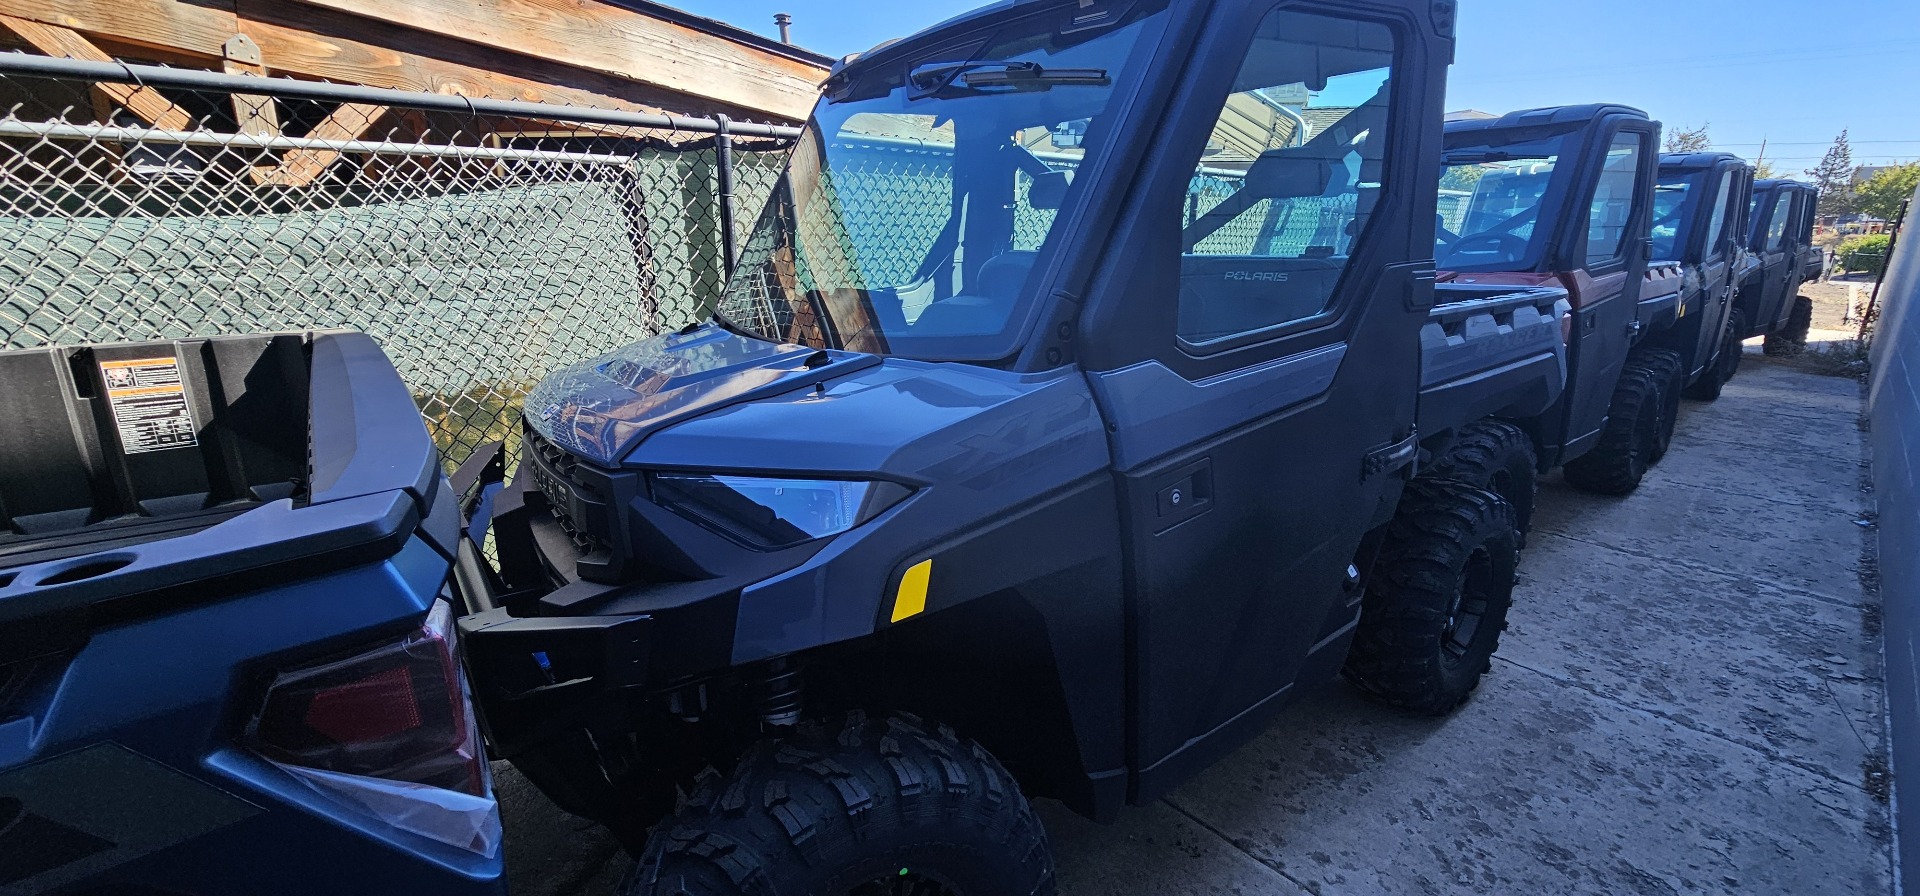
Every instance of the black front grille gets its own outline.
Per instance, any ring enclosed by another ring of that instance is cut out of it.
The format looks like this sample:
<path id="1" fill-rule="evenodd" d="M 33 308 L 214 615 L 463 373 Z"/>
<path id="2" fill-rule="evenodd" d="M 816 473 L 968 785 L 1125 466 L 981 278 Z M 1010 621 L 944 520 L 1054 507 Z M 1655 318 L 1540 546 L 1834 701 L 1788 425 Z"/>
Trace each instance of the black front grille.
<path id="1" fill-rule="evenodd" d="M 517 576 L 532 582 L 539 566 L 566 579 L 577 578 L 604 584 L 626 584 L 641 581 L 684 581 L 685 571 L 663 569 L 644 558 L 640 544 L 661 536 L 646 520 L 645 474 L 640 470 L 603 467 L 568 451 L 529 427 L 525 427 L 522 462 L 515 478 L 526 499 L 513 525 L 519 534 L 501 537 L 525 547 L 505 546 L 500 553 L 503 568 L 513 554 Z"/>
<path id="2" fill-rule="evenodd" d="M 580 460 L 529 427 L 526 431 L 527 456 L 534 464 L 533 472 L 535 489 L 545 498 L 554 519 L 582 557 L 609 550 L 611 546 L 607 539 L 591 529 L 589 520 L 583 519 L 587 503 L 598 503 L 600 489 L 584 475 Z"/>
<path id="3" fill-rule="evenodd" d="M 530 451 L 550 468 L 557 472 L 570 477 L 578 465 L 578 459 L 529 427 L 526 431 L 526 442 Z"/>

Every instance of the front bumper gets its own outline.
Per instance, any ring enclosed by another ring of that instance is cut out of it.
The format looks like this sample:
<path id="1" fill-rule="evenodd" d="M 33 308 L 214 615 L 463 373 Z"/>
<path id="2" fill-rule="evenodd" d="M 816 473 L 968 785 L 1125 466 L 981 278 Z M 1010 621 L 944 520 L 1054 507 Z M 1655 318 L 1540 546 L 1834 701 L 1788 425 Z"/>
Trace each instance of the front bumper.
<path id="1" fill-rule="evenodd" d="M 568 736 L 584 727 L 618 724 L 628 713 L 629 701 L 732 666 L 735 626 L 741 593 L 774 570 L 797 563 L 809 552 L 796 552 L 720 577 L 606 584 L 580 578 L 569 562 L 606 549 L 587 547 L 557 523 L 549 503 L 555 472 L 533 455 L 522 462 L 547 476 L 523 475 L 506 485 L 499 443 L 479 450 L 454 478 L 464 520 L 455 567 L 455 583 L 470 613 L 457 624 L 482 726 L 495 756 L 512 759 L 550 738 Z M 489 532 L 502 558 L 518 557 L 517 569 L 497 571 L 481 557 Z M 618 504 L 593 509 L 599 519 L 620 515 Z"/>

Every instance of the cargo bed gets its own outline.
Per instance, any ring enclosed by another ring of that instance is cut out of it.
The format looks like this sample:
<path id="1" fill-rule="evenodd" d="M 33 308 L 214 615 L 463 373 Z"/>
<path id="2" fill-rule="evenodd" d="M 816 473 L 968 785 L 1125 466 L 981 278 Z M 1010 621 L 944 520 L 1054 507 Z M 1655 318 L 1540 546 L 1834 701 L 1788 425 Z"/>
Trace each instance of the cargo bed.
<path id="1" fill-rule="evenodd" d="M 1442 283 L 1435 286 L 1436 302 L 1421 333 L 1422 376 L 1418 427 L 1421 432 L 1440 432 L 1486 416 L 1522 418 L 1539 414 L 1557 402 L 1565 386 L 1567 363 L 1562 321 L 1570 311 L 1567 291 L 1557 287 Z"/>
<path id="2" fill-rule="evenodd" d="M 371 338 L 352 332 L 298 332 L 0 352 L 0 508 L 0 625 L 13 626 L 1 642 L 29 636 L 16 622 L 60 619 L 67 634 L 104 605 L 175 596 L 237 577 L 266 580 L 296 565 L 305 570 L 391 552 L 427 514 L 439 471 L 432 444 L 419 437 L 419 414 Z"/>

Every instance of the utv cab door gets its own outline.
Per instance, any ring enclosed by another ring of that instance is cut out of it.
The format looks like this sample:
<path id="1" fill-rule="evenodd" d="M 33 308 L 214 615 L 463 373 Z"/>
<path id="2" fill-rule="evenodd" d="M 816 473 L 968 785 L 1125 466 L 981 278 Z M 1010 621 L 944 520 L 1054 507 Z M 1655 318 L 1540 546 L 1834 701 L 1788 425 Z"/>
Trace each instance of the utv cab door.
<path id="1" fill-rule="evenodd" d="M 1792 238 L 1794 234 L 1791 227 L 1795 220 L 1795 199 L 1798 192 L 1785 185 L 1762 194 L 1756 204 L 1756 212 L 1750 225 L 1752 231 L 1750 243 L 1762 266 L 1753 281 L 1758 294 L 1751 304 L 1751 319 L 1746 321 L 1746 335 L 1770 332 L 1783 324 L 1799 282 L 1800 257 Z"/>
<path id="2" fill-rule="evenodd" d="M 1269 3 L 1225 4 L 1205 24 L 1163 118 L 1119 139 L 1139 139 L 1146 150 L 1113 237 L 1099 257 L 1079 341 L 1082 363 L 1105 418 L 1123 511 L 1130 627 L 1130 799 L 1145 802 L 1248 735 L 1304 681 L 1325 679 L 1340 668 L 1358 615 L 1361 591 L 1352 565 L 1366 533 L 1389 517 L 1418 448 L 1412 426 L 1419 375 L 1418 331 L 1432 300 L 1432 265 L 1431 256 L 1445 43 L 1407 14 L 1370 17 Z"/>
<path id="3" fill-rule="evenodd" d="M 1736 283 L 1732 282 L 1746 245 L 1744 229 L 1752 169 L 1737 161 L 1729 160 L 1715 164 L 1704 184 L 1704 195 L 1714 197 L 1710 212 L 1693 233 L 1696 254 L 1688 256 L 1699 258 L 1702 283 L 1700 306 L 1685 309 L 1685 313 L 1699 315 L 1691 333 L 1694 343 L 1692 352 L 1685 358 L 1688 380 L 1692 381 L 1718 360 Z"/>
<path id="4" fill-rule="evenodd" d="M 1657 125 L 1643 116 L 1611 115 L 1597 124 L 1602 131 L 1586 144 L 1592 148 L 1577 166 L 1578 179 L 1569 194 L 1587 213 L 1564 214 L 1552 244 L 1552 269 L 1563 271 L 1564 284 L 1577 301 L 1568 330 L 1568 388 L 1563 404 L 1565 423 L 1559 434 L 1559 456 L 1544 458 L 1550 462 L 1583 453 L 1604 425 L 1615 386 L 1626 360 L 1649 253 L 1649 226 L 1657 158 Z"/>
<path id="5" fill-rule="evenodd" d="M 1796 194 L 1795 207 L 1795 218 L 1790 227 L 1790 237 L 1797 250 L 1799 261 L 1799 270 L 1793 281 L 1797 290 L 1799 284 L 1818 279 L 1825 271 L 1825 253 L 1823 248 L 1813 243 L 1813 231 L 1817 214 L 1818 190 L 1810 186 L 1799 185 L 1792 191 Z"/>

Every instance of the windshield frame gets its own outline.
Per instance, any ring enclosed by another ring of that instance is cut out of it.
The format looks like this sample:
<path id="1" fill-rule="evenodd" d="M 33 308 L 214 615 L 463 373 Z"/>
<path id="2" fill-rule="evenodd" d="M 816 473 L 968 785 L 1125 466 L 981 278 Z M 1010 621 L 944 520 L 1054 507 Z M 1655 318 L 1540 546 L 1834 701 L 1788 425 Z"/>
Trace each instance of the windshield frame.
<path id="1" fill-rule="evenodd" d="M 945 97 L 915 92 L 911 73 L 924 66 L 961 59 L 973 60 L 987 48 L 1027 29 L 1032 33 L 1089 31 L 1088 41 L 1126 27 L 1140 30 L 1109 73 L 1112 84 L 1098 113 L 1110 121 L 1106 139 L 1085 149 L 1074 177 L 1098 184 L 1111 159 L 1133 149 L 1121 138 L 1133 127 L 1127 119 L 1158 73 L 1165 45 L 1184 5 L 1176 2 L 1116 3 L 1111 7 L 1124 17 L 1119 25 L 1059 30 L 1063 12 L 1081 8 L 1077 0 L 1061 0 L 990 11 L 956 20 L 880 49 L 837 70 L 822 87 L 823 92 L 753 229 L 756 234 L 791 183 L 793 161 L 808 141 L 822 147 L 840 135 L 822 133 L 822 122 L 843 122 L 860 113 L 837 108 L 860 103 L 862 81 L 905 76 L 896 87 L 864 98 L 889 97 L 887 112 L 918 105 L 937 111 L 939 104 L 982 100 L 983 96 Z M 1049 286 L 1058 274 L 1057 259 L 1079 238 L 1085 226 L 1084 211 L 1098 189 L 1077 189 L 1068 191 L 999 332 L 988 337 L 927 337 L 945 343 L 971 339 L 983 343 L 978 350 L 920 351 L 929 347 L 887 333 L 881 348 L 854 349 L 930 362 L 952 361 L 1004 367 L 1025 354 L 1035 326 L 1059 300 Z M 737 279 L 763 270 L 761 264 L 744 252 L 729 271 L 725 287 L 702 309 L 728 328 L 761 339 L 773 337 L 726 319 L 722 309 L 734 294 Z M 810 290 L 802 299 L 817 310 L 827 303 L 820 290 Z M 872 287 L 855 290 L 870 314 Z M 844 348 L 846 340 L 830 335 L 831 348 Z M 968 139 L 956 130 L 955 151 Z M 1085 89 L 1077 85 L 1060 85 L 1061 90 Z"/>

